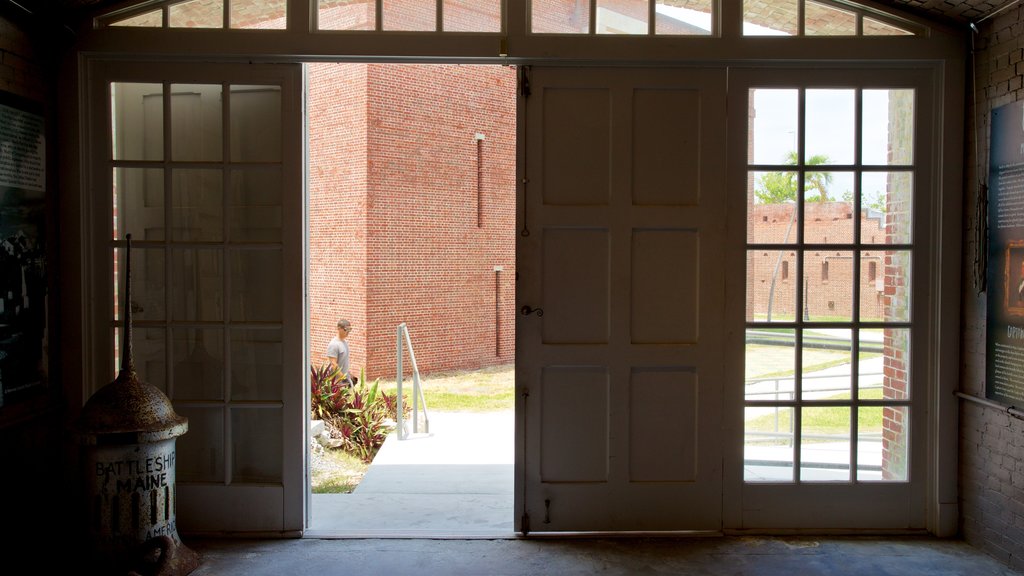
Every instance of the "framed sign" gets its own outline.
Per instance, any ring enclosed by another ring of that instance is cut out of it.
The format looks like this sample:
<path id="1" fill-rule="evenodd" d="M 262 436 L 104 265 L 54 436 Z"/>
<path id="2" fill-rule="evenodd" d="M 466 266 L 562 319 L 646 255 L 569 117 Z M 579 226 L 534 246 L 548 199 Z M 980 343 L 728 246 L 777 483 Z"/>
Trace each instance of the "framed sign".
<path id="1" fill-rule="evenodd" d="M 0 92 L 0 406 L 10 406 L 24 399 L 38 396 L 38 392 L 46 388 L 48 379 L 48 302 L 45 233 L 47 203 L 46 192 L 45 118 L 42 112 L 42 105 L 5 92 Z"/>
<path id="2" fill-rule="evenodd" d="M 987 318 L 986 397 L 1012 405 L 1024 403 L 1024 102 L 1016 102 L 994 109 L 991 118 L 991 132 L 989 178 Z"/>

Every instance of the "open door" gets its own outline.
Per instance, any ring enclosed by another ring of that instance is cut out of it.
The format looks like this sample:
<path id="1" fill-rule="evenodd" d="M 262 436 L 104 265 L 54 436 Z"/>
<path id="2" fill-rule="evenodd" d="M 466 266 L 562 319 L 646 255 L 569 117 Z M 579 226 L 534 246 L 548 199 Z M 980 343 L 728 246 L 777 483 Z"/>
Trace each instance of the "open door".
<path id="1" fill-rule="evenodd" d="M 92 220 L 94 389 L 110 381 L 118 368 L 119 292 L 125 233 L 133 237 L 133 283 L 134 357 L 140 378 L 165 390 L 177 412 L 189 418 L 189 432 L 177 440 L 177 516 L 181 532 L 214 533 L 228 531 L 302 533 L 304 516 L 303 432 L 305 376 L 303 349 L 303 218 L 301 65 L 94 63 L 90 66 L 89 132 L 94 139 L 89 148 Z"/>
<path id="2" fill-rule="evenodd" d="M 520 425 L 517 464 L 517 530 L 524 532 L 567 531 L 720 530 L 722 514 L 722 408 L 725 193 L 725 69 L 642 69 L 533 67 L 525 72 L 521 108 L 525 127 L 525 152 L 518 227 L 517 411 Z"/>

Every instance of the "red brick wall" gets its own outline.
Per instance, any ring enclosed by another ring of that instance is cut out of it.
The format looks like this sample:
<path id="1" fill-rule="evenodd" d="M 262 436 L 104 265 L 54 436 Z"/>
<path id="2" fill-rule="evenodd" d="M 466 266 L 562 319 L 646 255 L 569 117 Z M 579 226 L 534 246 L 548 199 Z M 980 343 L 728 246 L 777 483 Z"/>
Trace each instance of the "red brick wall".
<path id="1" fill-rule="evenodd" d="M 366 368 L 367 378 L 394 376 L 396 327 L 404 321 L 409 327 L 421 371 L 465 369 L 510 362 L 514 359 L 515 71 L 510 67 L 441 65 L 319 64 L 310 66 L 310 330 L 311 362 L 320 363 L 339 316 L 351 319 L 354 328 L 350 338 L 353 368 Z"/>

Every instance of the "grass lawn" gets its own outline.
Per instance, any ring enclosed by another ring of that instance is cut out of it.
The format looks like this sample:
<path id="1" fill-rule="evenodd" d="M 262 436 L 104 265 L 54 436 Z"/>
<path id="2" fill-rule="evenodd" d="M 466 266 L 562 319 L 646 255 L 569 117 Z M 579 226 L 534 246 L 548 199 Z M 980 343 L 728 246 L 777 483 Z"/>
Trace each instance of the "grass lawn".
<path id="1" fill-rule="evenodd" d="M 511 410 L 514 406 L 514 364 L 483 368 L 478 370 L 435 373 L 421 376 L 424 398 L 429 412 L 449 412 L 454 411 L 481 412 Z M 403 380 L 403 392 L 407 402 L 412 402 L 412 377 Z M 386 380 L 381 379 L 380 388 L 391 394 L 395 394 L 396 388 L 394 379 Z"/>
<path id="2" fill-rule="evenodd" d="M 803 411 L 802 427 L 805 432 L 813 434 L 825 434 L 848 435 L 850 428 L 850 407 L 817 407 L 811 406 Z M 781 408 L 778 414 L 765 414 L 745 422 L 745 431 L 750 432 L 770 432 L 776 430 L 776 416 L 778 420 L 778 430 L 790 431 L 790 420 L 793 409 Z M 883 407 L 869 407 L 858 410 L 858 430 L 860 434 L 874 432 L 881 433 Z M 874 388 L 861 391 L 861 399 L 882 399 L 882 389 Z M 840 395 L 833 399 L 843 399 Z"/>
<path id="3" fill-rule="evenodd" d="M 311 454 L 311 468 L 312 474 L 311 483 L 312 493 L 351 493 L 361 480 L 369 465 L 341 450 L 333 449 L 324 449 Z"/>

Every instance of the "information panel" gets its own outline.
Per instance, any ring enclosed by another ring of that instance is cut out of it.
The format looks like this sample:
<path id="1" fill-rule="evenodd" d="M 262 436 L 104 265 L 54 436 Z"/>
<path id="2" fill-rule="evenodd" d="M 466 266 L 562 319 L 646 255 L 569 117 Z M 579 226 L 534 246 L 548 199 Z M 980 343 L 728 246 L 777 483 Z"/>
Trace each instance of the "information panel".
<path id="1" fill-rule="evenodd" d="M 988 215 L 989 237 L 987 298 L 986 397 L 1017 406 L 1024 401 L 1024 102 L 1014 102 L 993 110 L 991 120 L 990 164 L 989 175 L 989 211 Z"/>

